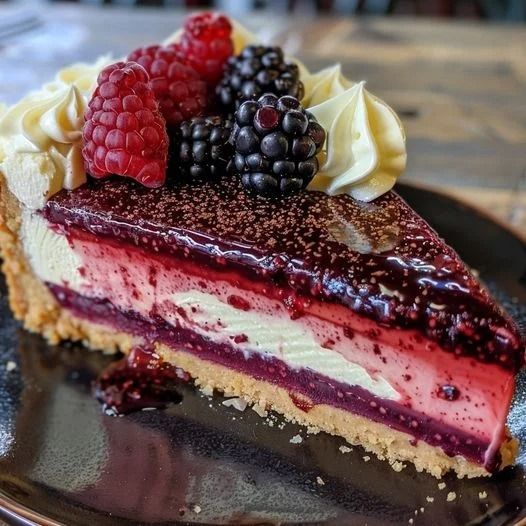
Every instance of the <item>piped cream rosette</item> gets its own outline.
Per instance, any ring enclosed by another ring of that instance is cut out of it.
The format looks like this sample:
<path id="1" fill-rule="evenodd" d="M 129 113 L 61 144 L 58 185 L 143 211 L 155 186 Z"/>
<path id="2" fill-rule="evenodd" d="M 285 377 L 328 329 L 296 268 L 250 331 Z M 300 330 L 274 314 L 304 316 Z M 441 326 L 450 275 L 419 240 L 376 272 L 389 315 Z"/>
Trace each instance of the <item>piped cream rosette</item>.
<path id="1" fill-rule="evenodd" d="M 364 82 L 354 83 L 345 78 L 341 73 L 340 66 L 336 65 L 313 74 L 304 73 L 305 96 L 302 102 L 316 118 L 327 133 L 327 137 L 320 165 L 320 169 L 310 184 L 308 189 L 322 191 L 330 195 L 345 193 L 360 201 L 370 201 L 390 190 L 394 185 L 398 176 L 404 171 L 407 159 L 404 130 L 400 121 L 396 114 L 389 106 L 366 90 Z"/>
<path id="2" fill-rule="evenodd" d="M 37 209 L 42 207 L 49 196 L 63 188 L 74 189 L 87 181 L 82 156 L 82 128 L 84 121 L 84 113 L 98 74 L 102 68 L 110 62 L 109 57 L 103 57 L 92 64 L 75 64 L 59 71 L 54 80 L 26 97 L 0 114 L 0 170 L 6 175 L 8 187 L 27 207 Z"/>

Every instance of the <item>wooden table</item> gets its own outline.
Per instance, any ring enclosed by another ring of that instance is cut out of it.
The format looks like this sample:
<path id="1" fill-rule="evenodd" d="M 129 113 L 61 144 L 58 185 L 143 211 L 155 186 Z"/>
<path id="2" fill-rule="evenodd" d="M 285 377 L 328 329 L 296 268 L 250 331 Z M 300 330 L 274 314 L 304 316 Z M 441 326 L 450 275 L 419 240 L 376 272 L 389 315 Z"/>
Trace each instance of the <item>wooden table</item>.
<path id="1" fill-rule="evenodd" d="M 382 97 L 398 111 L 405 125 L 408 137 L 409 165 L 403 179 L 416 184 L 431 185 L 485 209 L 526 237 L 526 27 L 401 18 L 368 19 L 304 18 L 258 14 L 245 21 L 247 25 L 264 36 L 284 45 L 313 69 L 340 61 L 346 74 L 355 80 L 367 79 L 370 90 Z M 155 9 L 102 8 L 72 5 L 46 5 L 38 14 L 43 24 L 37 29 L 0 44 L 0 100 L 14 102 L 21 94 L 51 78 L 55 69 L 74 60 L 89 60 L 110 51 L 118 58 L 140 44 L 159 42 L 179 26 L 183 13 L 174 9 Z M 3 5 L 0 9 L 0 20 L 5 19 L 12 10 Z"/>

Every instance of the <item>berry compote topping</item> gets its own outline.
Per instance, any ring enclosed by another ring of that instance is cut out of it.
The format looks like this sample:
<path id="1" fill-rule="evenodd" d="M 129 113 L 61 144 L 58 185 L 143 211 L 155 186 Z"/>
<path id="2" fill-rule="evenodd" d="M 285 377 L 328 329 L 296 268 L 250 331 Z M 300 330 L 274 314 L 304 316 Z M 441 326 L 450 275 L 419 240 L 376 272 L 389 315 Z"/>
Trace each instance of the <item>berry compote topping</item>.
<path id="1" fill-rule="evenodd" d="M 235 150 L 234 167 L 241 176 L 244 187 L 257 194 L 269 197 L 294 194 L 306 188 L 318 170 L 319 166 L 316 155 L 320 152 L 325 140 L 325 132 L 312 115 L 303 109 L 298 99 L 291 96 L 278 97 L 272 94 L 265 94 L 256 101 L 246 101 L 240 106 L 235 115 L 235 125 L 232 138 Z"/>
<path id="2" fill-rule="evenodd" d="M 109 415 L 115 416 L 149 408 L 165 408 L 168 404 L 181 402 L 182 398 L 176 388 L 182 381 L 187 382 L 191 379 L 185 372 L 164 362 L 156 353 L 149 349 L 136 347 L 126 356 L 120 360 L 111 364 L 99 377 L 94 384 L 93 389 L 96 397 L 103 405 L 104 412 Z"/>
<path id="3" fill-rule="evenodd" d="M 115 174 L 130 177 L 148 187 L 159 187 L 164 183 L 166 175 L 168 148 L 168 140 L 165 120 L 160 111 L 154 92 L 149 86 L 149 76 L 145 69 L 135 62 L 120 62 L 108 66 L 99 74 L 96 89 L 88 105 L 85 115 L 85 124 L 83 130 L 84 147 L 82 151 L 87 171 L 94 177 L 102 178 Z"/>
<path id="4" fill-rule="evenodd" d="M 182 61 L 174 48 L 155 45 L 136 49 L 128 56 L 128 60 L 136 62 L 143 66 L 150 76 L 149 85 L 155 94 L 160 108 L 169 126 L 176 126 L 187 119 L 204 114 L 207 106 L 207 86 L 195 69 Z"/>
<path id="5" fill-rule="evenodd" d="M 295 296 L 342 304 L 357 313 L 375 320 L 382 326 L 414 328 L 452 353 L 471 356 L 479 361 L 496 363 L 503 368 L 515 370 L 524 363 L 524 348 L 518 328 L 491 298 L 454 251 L 394 192 L 388 192 L 371 203 L 358 202 L 346 195 L 330 196 L 320 192 L 301 192 L 281 200 L 257 198 L 245 191 L 239 177 L 223 177 L 220 184 L 214 181 L 205 181 L 199 185 L 183 184 L 174 175 L 164 187 L 151 190 L 124 180 L 92 180 L 72 192 L 62 191 L 51 197 L 43 211 L 44 217 L 54 224 L 69 225 L 127 243 L 140 244 L 145 249 L 180 257 L 199 266 L 237 272 L 259 283 L 293 292 Z"/>
<path id="6" fill-rule="evenodd" d="M 220 103 L 226 110 L 232 110 L 236 108 L 244 101 L 257 99 L 265 93 L 272 93 L 278 96 L 289 95 L 301 99 L 304 94 L 304 87 L 299 78 L 299 69 L 297 64 L 286 62 L 282 49 L 278 47 L 269 47 L 253 45 L 244 48 L 240 55 L 229 58 L 224 74 L 216 91 Z"/>

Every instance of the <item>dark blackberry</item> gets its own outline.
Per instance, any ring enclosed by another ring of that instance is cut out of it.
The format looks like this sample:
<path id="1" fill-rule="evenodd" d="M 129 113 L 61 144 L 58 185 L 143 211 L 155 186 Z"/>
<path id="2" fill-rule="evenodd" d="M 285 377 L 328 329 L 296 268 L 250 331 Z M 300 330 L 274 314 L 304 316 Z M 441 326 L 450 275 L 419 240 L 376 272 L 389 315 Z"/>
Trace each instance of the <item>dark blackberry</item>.
<path id="1" fill-rule="evenodd" d="M 224 173 L 233 154 L 233 148 L 229 141 L 232 129 L 232 121 L 228 119 L 214 116 L 215 117 L 197 117 L 182 123 L 174 139 L 172 161 L 176 169 L 187 178 L 198 180 L 213 179 Z"/>
<path id="2" fill-rule="evenodd" d="M 307 187 L 319 168 L 316 156 L 320 151 L 325 141 L 325 131 L 310 113 L 304 110 L 296 98 L 289 96 L 279 98 L 272 94 L 265 94 L 257 101 L 245 101 L 235 113 L 235 124 L 231 139 L 235 149 L 234 164 L 235 169 L 241 176 L 244 186 L 255 193 L 269 197 L 296 193 Z"/>
<path id="3" fill-rule="evenodd" d="M 304 94 L 304 87 L 299 78 L 299 67 L 293 63 L 286 62 L 281 48 L 252 45 L 244 48 L 240 55 L 228 58 L 223 78 L 216 88 L 216 92 L 220 103 L 226 110 L 237 108 L 243 102 L 247 100 L 256 100 L 265 93 L 272 93 L 278 96 L 289 95 L 301 99 Z"/>

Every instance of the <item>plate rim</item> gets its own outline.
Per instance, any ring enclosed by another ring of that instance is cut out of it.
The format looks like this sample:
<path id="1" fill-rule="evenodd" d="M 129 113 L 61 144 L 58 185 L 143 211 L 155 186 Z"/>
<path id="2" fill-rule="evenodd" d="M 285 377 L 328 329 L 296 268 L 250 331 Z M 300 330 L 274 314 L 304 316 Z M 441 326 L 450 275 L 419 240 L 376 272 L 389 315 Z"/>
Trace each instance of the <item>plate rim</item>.
<path id="1" fill-rule="evenodd" d="M 397 187 L 402 186 L 411 187 L 415 189 L 437 194 L 442 197 L 446 198 L 468 209 L 482 218 L 495 224 L 500 228 L 508 232 L 513 237 L 522 244 L 526 251 L 526 232 L 523 233 L 519 228 L 511 224 L 485 208 L 477 207 L 473 203 L 463 199 L 461 196 L 455 195 L 451 189 L 447 189 L 428 183 L 410 180 L 403 180 L 396 183 L 391 191 L 397 192 Z"/>
<path id="2" fill-rule="evenodd" d="M 66 526 L 66 524 L 47 517 L 39 512 L 18 502 L 10 496 L 6 495 L 4 491 L 0 489 L 0 511 L 8 514 L 9 518 L 19 521 L 25 526 Z"/>

